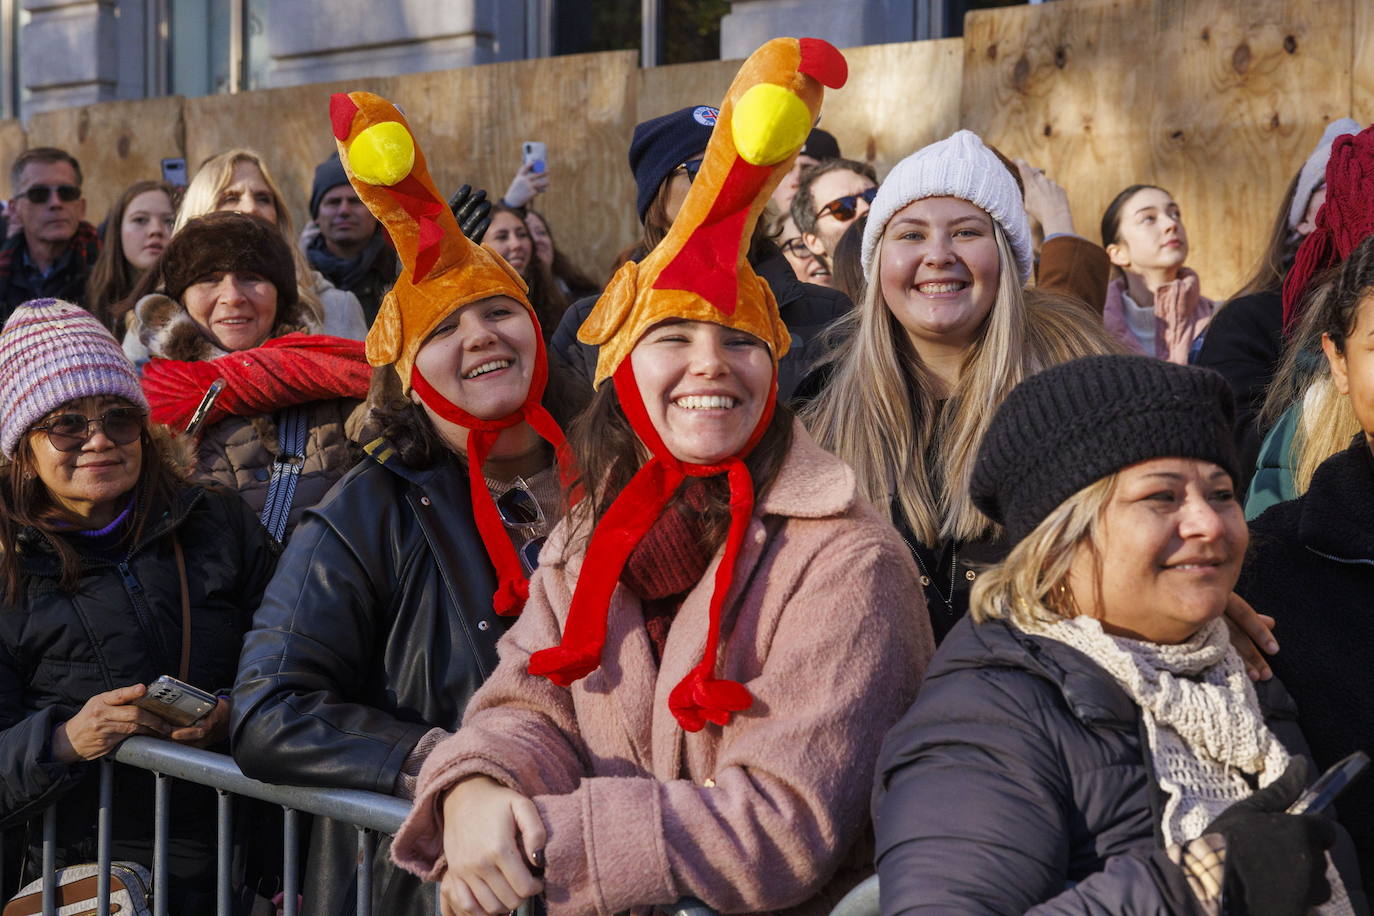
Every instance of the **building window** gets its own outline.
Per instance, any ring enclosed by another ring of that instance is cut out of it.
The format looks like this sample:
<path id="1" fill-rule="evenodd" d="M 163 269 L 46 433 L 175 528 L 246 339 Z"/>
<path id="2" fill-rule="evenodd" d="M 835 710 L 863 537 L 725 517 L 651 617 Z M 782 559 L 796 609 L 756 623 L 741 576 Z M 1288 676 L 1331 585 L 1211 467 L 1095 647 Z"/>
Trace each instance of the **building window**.
<path id="1" fill-rule="evenodd" d="M 657 53 L 645 59 L 657 64 L 669 64 L 718 59 L 720 46 L 720 21 L 729 11 L 729 0 L 553 0 L 553 52 L 557 55 L 617 50 L 643 50 L 646 15 L 654 26 Z"/>
<path id="2" fill-rule="evenodd" d="M 267 86 L 268 55 L 266 29 L 268 0 L 167 0 L 170 29 L 170 93 L 188 96 L 198 96 L 263 88 Z"/>

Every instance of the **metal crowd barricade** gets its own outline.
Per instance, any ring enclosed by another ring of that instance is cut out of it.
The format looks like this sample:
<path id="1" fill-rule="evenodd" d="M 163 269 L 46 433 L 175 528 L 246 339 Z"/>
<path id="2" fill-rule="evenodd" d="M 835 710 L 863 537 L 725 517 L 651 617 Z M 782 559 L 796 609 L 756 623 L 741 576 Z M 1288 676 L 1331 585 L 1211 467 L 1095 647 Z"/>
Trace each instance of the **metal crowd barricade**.
<path id="1" fill-rule="evenodd" d="M 207 786 L 217 790 L 217 851 L 216 916 L 230 916 L 233 895 L 231 881 L 232 845 L 232 797 L 238 795 L 280 805 L 284 808 L 284 911 L 287 916 L 297 916 L 299 885 L 298 839 L 300 811 L 354 825 L 358 829 L 357 913 L 361 916 L 371 915 L 372 870 L 378 834 L 394 835 L 410 810 L 408 801 L 367 791 L 273 785 L 247 778 L 228 756 L 148 737 L 131 737 L 99 764 L 97 916 L 110 916 L 110 853 L 113 816 L 113 773 L 116 763 L 151 771 L 155 774 L 153 883 L 153 916 L 168 916 L 166 895 L 168 842 L 171 820 L 170 785 L 173 778 Z M 42 857 L 43 871 L 42 895 L 44 916 L 57 916 L 55 866 L 57 842 L 57 804 L 44 813 Z M 440 914 L 437 892 L 434 913 Z"/>

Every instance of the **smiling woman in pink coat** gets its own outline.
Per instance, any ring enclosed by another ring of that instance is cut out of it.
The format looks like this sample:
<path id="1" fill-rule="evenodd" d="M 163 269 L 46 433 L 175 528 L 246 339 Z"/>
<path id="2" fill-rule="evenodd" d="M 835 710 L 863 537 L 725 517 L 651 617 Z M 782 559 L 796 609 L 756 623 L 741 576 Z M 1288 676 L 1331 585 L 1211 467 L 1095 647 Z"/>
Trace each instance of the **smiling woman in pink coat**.
<path id="1" fill-rule="evenodd" d="M 791 340 L 772 296 L 743 257 L 758 214 L 808 133 L 823 90 L 844 80 L 844 59 L 824 41 L 777 39 L 747 60 L 725 100 L 699 173 L 668 237 L 644 261 L 624 265 L 579 333 L 584 342 L 600 346 L 595 399 L 569 437 L 581 472 L 576 502 L 543 549 L 524 612 L 500 644 L 501 664 L 469 704 L 461 730 L 438 746 L 421 772 L 414 810 L 391 847 L 396 862 L 441 885 L 446 912 L 499 914 L 542 892 L 551 914 L 610 913 L 695 896 L 722 913 L 828 907 L 869 869 L 867 800 L 880 739 L 913 697 L 934 646 L 913 560 L 901 540 L 858 493 L 851 469 L 819 448 L 776 399 L 777 364 Z"/>

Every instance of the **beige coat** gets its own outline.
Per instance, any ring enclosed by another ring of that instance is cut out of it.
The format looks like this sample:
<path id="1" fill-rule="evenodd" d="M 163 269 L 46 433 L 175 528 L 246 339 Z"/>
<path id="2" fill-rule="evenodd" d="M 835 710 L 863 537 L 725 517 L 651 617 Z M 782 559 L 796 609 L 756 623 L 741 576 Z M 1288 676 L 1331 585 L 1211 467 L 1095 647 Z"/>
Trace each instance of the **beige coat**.
<path id="1" fill-rule="evenodd" d="M 637 597 L 619 586 L 609 609 L 608 636 L 601 667 L 567 690 L 525 671 L 532 652 L 557 643 L 582 563 L 580 544 L 569 547 L 566 522 L 555 529 L 541 556 L 524 612 L 500 644 L 501 665 L 469 704 L 461 731 L 438 746 L 421 773 L 415 807 L 391 848 L 396 862 L 432 879 L 444 870 L 439 809 L 444 791 L 467 774 L 483 773 L 534 798 L 549 833 L 545 885 L 550 914 L 611 913 L 693 896 L 724 913 L 784 910 L 808 902 L 823 911 L 870 866 L 868 799 L 881 738 L 912 701 L 934 646 L 912 556 L 896 533 L 858 495 L 852 470 L 820 449 L 798 423 L 794 443 L 773 485 L 756 506 L 727 603 L 717 673 L 745 684 L 755 701 L 727 725 L 685 733 L 667 708 L 668 693 L 698 661 L 704 644 L 717 557 L 675 616 L 659 669 L 655 664 Z"/>

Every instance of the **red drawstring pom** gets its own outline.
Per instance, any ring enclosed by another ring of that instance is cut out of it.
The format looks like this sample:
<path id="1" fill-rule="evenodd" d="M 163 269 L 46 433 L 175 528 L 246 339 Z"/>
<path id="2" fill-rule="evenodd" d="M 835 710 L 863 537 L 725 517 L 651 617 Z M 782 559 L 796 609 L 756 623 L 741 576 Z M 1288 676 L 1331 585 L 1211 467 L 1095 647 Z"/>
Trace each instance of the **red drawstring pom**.
<path id="1" fill-rule="evenodd" d="M 599 651 L 592 653 L 577 651 L 561 645 L 536 651 L 530 658 L 527 669 L 532 676 L 544 676 L 557 685 L 565 688 L 594 671 L 600 664 Z"/>
<path id="2" fill-rule="evenodd" d="M 722 726 L 728 724 L 733 713 L 748 709 L 752 704 L 752 697 L 743 685 L 735 681 L 724 679 L 707 678 L 701 669 L 697 667 L 672 690 L 669 697 L 669 708 L 684 730 L 695 732 L 700 730 L 708 721 Z"/>

